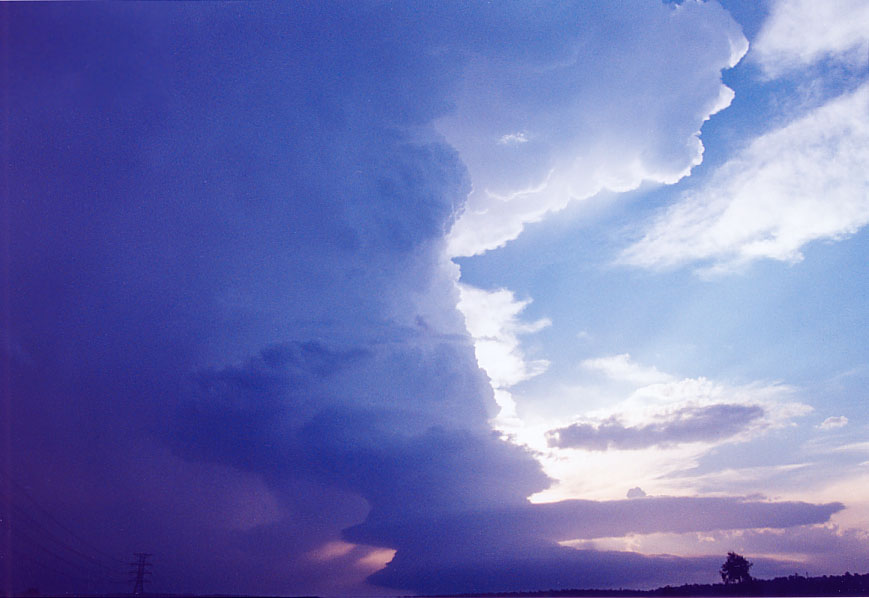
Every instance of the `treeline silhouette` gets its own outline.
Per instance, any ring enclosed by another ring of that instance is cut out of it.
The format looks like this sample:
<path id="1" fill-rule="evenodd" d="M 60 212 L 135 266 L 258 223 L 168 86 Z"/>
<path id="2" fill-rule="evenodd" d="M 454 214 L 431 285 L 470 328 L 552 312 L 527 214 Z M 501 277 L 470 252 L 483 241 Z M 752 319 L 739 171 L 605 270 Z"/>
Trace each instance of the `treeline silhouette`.
<path id="1" fill-rule="evenodd" d="M 612 597 L 629 596 L 633 597 L 646 596 L 767 596 L 771 597 L 788 596 L 869 596 L 869 574 L 852 574 L 848 571 L 844 575 L 811 577 L 798 575 L 768 579 L 755 579 L 735 584 L 687 584 L 679 586 L 666 586 L 651 590 L 552 589 L 543 591 L 465 594 L 457 595 L 468 598 L 514 597 L 518 598 L 549 597 Z"/>

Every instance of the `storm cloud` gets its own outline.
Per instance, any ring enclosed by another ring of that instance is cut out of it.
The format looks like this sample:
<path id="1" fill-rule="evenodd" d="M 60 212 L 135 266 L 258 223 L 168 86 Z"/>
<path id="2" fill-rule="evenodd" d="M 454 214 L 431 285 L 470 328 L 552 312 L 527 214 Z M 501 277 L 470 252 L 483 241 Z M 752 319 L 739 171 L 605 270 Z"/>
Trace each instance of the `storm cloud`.
<path id="1" fill-rule="evenodd" d="M 631 554 L 566 549 L 556 541 L 632 531 L 782 527 L 824 522 L 841 506 L 694 498 L 531 505 L 527 498 L 552 483 L 530 451 L 498 436 L 488 423 L 498 410 L 457 303 L 456 266 L 446 258 L 447 237 L 474 186 L 462 155 L 444 139 L 434 123 L 452 112 L 470 64 L 489 63 L 562 20 L 561 10 L 493 13 L 487 5 L 317 4 L 26 5 L 3 7 L 9 34 L 6 79 L 9 148 L 5 293 L 3 406 L 6 491 L 24 509 L 27 497 L 120 562 L 143 550 L 155 554 L 155 591 L 207 593 L 372 593 L 372 584 L 411 591 L 489 590 L 616 583 L 650 580 L 703 564 Z M 17 557 L 0 574 L 6 588 L 40 587 L 44 592 L 119 592 L 114 576 L 79 578 L 61 563 L 49 574 L 38 565 L 47 543 L 18 519 L 10 534 Z M 708 26 L 719 33 L 690 119 L 661 148 L 681 158 L 662 178 L 677 176 L 698 156 L 696 129 L 720 98 L 719 70 L 732 59 L 735 24 L 713 5 Z M 614 424 L 593 434 L 638 446 L 663 442 L 663 434 L 687 440 L 703 434 L 728 434 L 762 414 L 761 408 L 725 406 L 681 413 L 672 421 L 632 430 Z M 554 29 L 533 52 L 533 69 L 569 56 Z M 654 20 L 635 23 L 650 30 L 672 9 L 654 4 Z M 691 8 L 689 24 L 705 18 L 701 8 Z M 558 442 L 577 443 L 568 427 Z"/>
<path id="2" fill-rule="evenodd" d="M 372 577 L 376 582 L 395 587 L 406 587 L 410 582 L 428 592 L 458 592 L 460 588 L 516 590 L 545 587 L 547 578 L 557 587 L 607 586 L 616 569 L 620 581 L 647 584 L 671 575 L 692 576 L 709 560 L 643 556 L 624 552 L 574 549 L 558 546 L 555 541 L 662 532 L 706 531 L 762 527 L 785 528 L 824 522 L 844 507 L 838 503 L 819 505 L 795 502 L 772 503 L 733 498 L 649 497 L 631 500 L 611 501 L 568 500 L 557 503 L 525 505 L 515 508 L 463 513 L 457 516 L 378 524 L 367 522 L 346 530 L 345 537 L 360 542 L 386 542 L 399 547 L 395 559 Z M 456 575 L 443 575 L 444 570 Z"/>

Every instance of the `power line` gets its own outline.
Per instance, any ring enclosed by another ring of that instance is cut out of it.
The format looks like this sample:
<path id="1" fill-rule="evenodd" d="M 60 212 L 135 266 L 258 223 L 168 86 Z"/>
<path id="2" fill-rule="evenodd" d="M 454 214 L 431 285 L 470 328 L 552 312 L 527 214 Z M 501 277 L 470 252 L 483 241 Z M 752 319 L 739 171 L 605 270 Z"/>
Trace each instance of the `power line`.
<path id="1" fill-rule="evenodd" d="M 137 558 L 135 562 L 127 563 L 105 553 L 77 534 L 36 501 L 25 488 L 0 467 L 0 481 L 5 481 L 5 518 L 0 504 L 0 528 L 5 528 L 4 533 L 10 544 L 6 562 L 11 565 L 13 557 L 29 561 L 43 569 L 65 578 L 91 583 L 104 582 L 115 584 L 134 583 L 133 595 L 144 595 L 146 583 L 151 583 L 153 564 L 148 561 L 152 553 L 134 553 Z M 17 548 L 13 552 L 11 542 L 13 537 L 25 545 L 40 552 L 44 556 L 39 558 Z M 130 566 L 131 579 L 125 581 L 120 579 L 121 568 L 109 562 Z M 47 521 L 66 534 L 66 538 L 56 531 L 50 528 Z M 21 505 L 21 496 L 25 499 L 27 506 Z M 36 517 L 36 513 L 41 515 L 42 521 Z"/>
<path id="2" fill-rule="evenodd" d="M 66 579 L 94 583 L 126 584 L 123 567 L 128 563 L 108 555 L 85 540 L 38 503 L 25 488 L 0 467 L 0 482 L 0 487 L 5 486 L 5 499 L 0 506 L 0 529 L 5 537 L 7 580 L 11 580 L 12 567 L 15 560 L 31 562 L 45 572 L 53 573 Z M 40 556 L 33 554 L 35 549 Z"/>
<path id="3" fill-rule="evenodd" d="M 63 572 L 52 566 L 46 566 L 43 561 L 39 561 L 32 555 L 28 555 L 17 548 L 10 557 L 12 558 L 21 556 L 26 559 L 37 563 L 61 575 L 88 582 L 101 581 L 105 581 L 116 584 L 121 584 L 125 582 L 118 578 L 111 578 L 105 573 L 94 574 L 96 572 L 88 571 L 82 572 L 79 564 L 59 554 L 52 549 L 42 544 L 37 540 L 20 530 L 14 530 L 14 534 L 17 539 L 22 540 L 54 559 L 55 565 L 59 562 L 71 567 L 73 572 L 69 570 Z"/>
<path id="4" fill-rule="evenodd" d="M 32 552 L 34 549 L 55 564 L 51 567 L 56 573 L 59 569 L 65 571 L 64 576 L 80 579 L 84 579 L 90 582 L 104 581 L 116 584 L 123 583 L 122 576 L 122 570 L 95 566 L 92 562 L 85 561 L 67 546 L 52 543 L 52 538 L 47 538 L 35 528 L 23 525 L 18 520 L 12 521 L 7 516 L 3 523 L 14 542 L 11 549 L 7 555 L 7 559 L 11 562 L 20 556 L 26 557 L 28 551 Z"/>
<path id="5" fill-rule="evenodd" d="M 104 562 L 89 555 L 68 544 L 23 509 L 17 505 L 11 504 L 13 510 L 18 513 L 21 517 L 7 517 L 11 526 L 22 517 L 30 522 L 29 529 L 37 532 L 42 529 L 41 537 L 54 543 L 62 548 L 84 560 L 91 566 L 95 566 L 106 571 L 116 572 L 118 569 L 116 566 L 108 565 Z"/>
<path id="6" fill-rule="evenodd" d="M 61 571 L 33 556 L 16 551 L 16 558 L 20 558 L 31 562 L 37 565 L 43 569 L 65 578 L 72 578 L 89 583 L 93 581 L 92 579 L 82 577 L 72 573 Z"/>
<path id="7" fill-rule="evenodd" d="M 134 553 L 138 560 L 129 564 L 136 569 L 135 570 L 136 577 L 133 592 L 134 595 L 140 595 L 144 594 L 144 585 L 146 581 L 146 577 L 152 574 L 151 570 L 152 564 L 147 562 L 147 559 L 153 554 L 147 553 Z"/>
<path id="8" fill-rule="evenodd" d="M 33 498 L 22 485 L 13 479 L 7 472 L 0 468 L 0 474 L 26 498 L 33 506 L 58 527 L 77 541 L 103 557 L 113 561 L 122 566 L 126 565 L 126 562 L 105 553 L 82 538 L 63 524 Z"/>

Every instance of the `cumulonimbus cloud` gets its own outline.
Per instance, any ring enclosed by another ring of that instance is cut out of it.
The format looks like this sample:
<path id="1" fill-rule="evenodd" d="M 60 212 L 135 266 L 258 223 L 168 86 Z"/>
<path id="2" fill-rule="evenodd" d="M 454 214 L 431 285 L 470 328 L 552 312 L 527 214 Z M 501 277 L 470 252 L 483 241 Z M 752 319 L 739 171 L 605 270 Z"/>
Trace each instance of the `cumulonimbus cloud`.
<path id="1" fill-rule="evenodd" d="M 614 12 L 607 4 L 586 4 L 572 17 L 538 14 L 526 15 L 522 32 L 507 20 L 495 19 L 494 34 L 524 36 L 534 31 L 535 48 L 511 63 L 492 53 L 492 48 L 473 46 L 465 77 L 458 88 L 455 111 L 439 120 L 438 126 L 468 165 L 474 187 L 463 210 L 449 233 L 448 253 L 454 256 L 471 256 L 501 246 L 519 235 L 525 226 L 565 207 L 572 201 L 586 199 L 603 190 L 624 191 L 636 188 L 644 181 L 675 183 L 701 161 L 703 148 L 698 135 L 703 122 L 730 103 L 734 93 L 721 83 L 721 70 L 736 65 L 749 47 L 738 26 L 718 4 L 693 2 L 667 4 L 631 1 Z"/>
<path id="2" fill-rule="evenodd" d="M 470 510 L 436 520 L 445 534 L 459 536 L 461 531 L 484 538 L 505 538 L 513 534 L 522 539 L 535 538 L 554 541 L 664 532 L 681 532 L 760 528 L 785 528 L 826 522 L 830 516 L 845 508 L 841 503 L 813 504 L 802 502 L 774 502 L 751 500 L 738 497 L 651 497 L 605 501 L 571 500 L 480 511 Z M 395 543 L 410 539 L 406 530 L 418 524 L 422 529 L 429 528 L 424 517 L 416 521 L 370 522 L 348 529 L 344 535 L 355 541 L 370 543 L 389 538 Z"/>
<path id="3" fill-rule="evenodd" d="M 759 528 L 786 528 L 826 522 L 830 516 L 844 508 L 838 503 L 815 505 L 798 502 L 773 503 L 732 497 L 701 498 L 693 497 L 646 497 L 619 501 L 593 501 L 573 500 L 457 514 L 452 517 L 383 522 L 371 521 L 345 530 L 345 537 L 354 542 L 367 543 L 387 542 L 401 547 L 392 561 L 372 578 L 385 586 L 402 587 L 413 584 L 432 592 L 453 592 L 469 587 L 479 592 L 495 588 L 505 591 L 539 586 L 545 578 L 560 587 L 579 587 L 587 583 L 610 586 L 608 568 L 621 564 L 619 583 L 648 573 L 648 568 L 657 567 L 665 576 L 680 568 L 683 575 L 696 564 L 691 559 L 649 556 L 619 551 L 575 550 L 553 544 L 558 540 L 602 538 L 615 535 Z M 452 576 L 442 574 L 459 570 L 466 573 Z M 599 573 L 591 571 L 595 562 Z"/>
<path id="4" fill-rule="evenodd" d="M 500 439 L 488 426 L 496 404 L 459 311 L 454 272 L 444 258 L 444 236 L 472 188 L 500 193 L 542 183 L 554 166 L 552 201 L 529 195 L 499 212 L 497 198 L 470 205 L 467 214 L 492 211 L 463 253 L 499 244 L 532 218 L 600 188 L 628 189 L 644 179 L 675 181 L 700 159 L 699 126 L 730 99 L 719 74 L 746 50 L 737 26 L 717 4 L 636 2 L 636 10 L 582 2 L 566 11 L 521 5 L 495 10 L 489 5 L 249 5 L 62 5 L 10 7 L 8 101 L 10 106 L 9 231 L 10 339 L 26 358 L 12 361 L 8 381 L 12 472 L 61 518 L 89 531 L 114 555 L 147 549 L 161 555 L 160 576 L 169 590 L 274 594 L 323 592 L 325 580 L 340 579 L 329 593 L 368 592 L 373 560 L 394 549 L 396 558 L 371 581 L 423 591 L 435 572 L 462 567 L 472 574 L 529 567 L 519 586 L 541 572 L 578 583 L 599 563 L 637 563 L 637 574 L 650 572 L 649 561 L 638 555 L 569 552 L 553 543 L 561 523 L 575 536 L 676 525 L 790 525 L 823 520 L 835 507 L 667 501 L 529 507 L 527 497 L 550 484 L 530 452 Z M 459 115 L 482 120 L 451 148 L 433 124 L 453 107 Z M 63 581 L 17 560 L 16 579 L 36 579 L 47 593 L 64 589 Z M 474 137 L 501 149 L 475 181 Z M 536 152 L 543 158 L 496 189 L 501 164 L 507 172 Z M 732 519 L 711 521 L 701 508 L 732 508 Z M 589 46 L 598 58 L 580 62 L 573 53 Z M 643 524 L 641 504 L 662 517 Z M 583 94 L 587 81 L 603 81 L 595 93 Z M 519 130 L 525 142 L 498 143 Z M 606 123 L 627 118 L 614 136 Z M 654 99 L 636 111 L 637 93 Z M 509 104 L 493 105 L 493 89 Z"/>

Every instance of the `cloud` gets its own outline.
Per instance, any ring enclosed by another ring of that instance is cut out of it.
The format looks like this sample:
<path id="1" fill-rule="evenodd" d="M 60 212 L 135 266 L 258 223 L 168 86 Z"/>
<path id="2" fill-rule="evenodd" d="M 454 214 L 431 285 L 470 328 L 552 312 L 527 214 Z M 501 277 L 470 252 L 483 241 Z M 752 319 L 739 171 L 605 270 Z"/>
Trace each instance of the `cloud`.
<path id="1" fill-rule="evenodd" d="M 465 167 L 429 123 L 446 109 L 455 61 L 419 48 L 401 21 L 414 11 L 359 8 L 258 6 L 241 14 L 220 6 L 59 6 L 15 9 L 10 51 L 10 142 L 18 149 L 10 182 L 11 255 L 3 283 L 12 288 L 10 337 L 28 359 L 15 359 L 10 372 L 11 472 L 58 520 L 71 521 L 106 552 L 125 560 L 136 550 L 155 553 L 163 591 L 256 594 L 372 592 L 365 580 L 388 547 L 357 546 L 343 554 L 330 553 L 345 528 L 364 521 L 520 502 L 549 483 L 530 453 L 500 440 L 487 423 L 498 409 L 457 305 L 454 267 L 443 258 L 444 232 L 470 188 Z M 87 593 L 116 593 L 109 583 L 81 585 L 67 564 L 54 563 L 65 575 L 46 583 L 34 568 L 17 560 L 14 579 L 54 594 L 74 586 Z M 313 563 L 310 554 L 334 554 Z"/>
<path id="2" fill-rule="evenodd" d="M 506 289 L 487 291 L 460 282 L 457 286 L 460 294 L 457 307 L 464 316 L 468 332 L 473 340 L 477 362 L 488 376 L 500 410 L 493 422 L 495 426 L 504 431 L 519 424 L 516 413 L 516 405 L 509 390 L 512 386 L 541 374 L 547 370 L 549 363 L 546 359 L 527 360 L 519 337 L 538 332 L 551 324 L 550 320 L 542 318 L 533 322 L 523 322 L 519 317 L 532 300 L 518 301 L 512 292 Z"/>
<path id="3" fill-rule="evenodd" d="M 654 423 L 634 427 L 626 426 L 613 417 L 597 424 L 585 423 L 575 423 L 563 428 L 553 430 L 547 433 L 550 446 L 561 448 L 574 448 L 592 450 L 606 450 L 610 449 L 633 450 L 657 446 L 668 446 L 694 442 L 714 442 L 729 438 L 747 429 L 750 424 L 764 415 L 764 410 L 758 405 L 718 404 L 704 407 L 684 408 L 666 414 Z"/>
<path id="4" fill-rule="evenodd" d="M 455 593 L 461 588 L 470 588 L 475 592 L 498 593 L 544 588 L 582 588 L 617 589 L 626 586 L 639 589 L 648 589 L 685 582 L 708 583 L 722 562 L 719 557 L 680 558 L 667 555 L 649 555 L 624 551 L 584 550 L 562 547 L 551 547 L 547 549 L 537 549 L 536 555 L 497 562 L 483 555 L 476 559 L 463 562 L 446 562 L 439 569 L 432 568 L 428 562 L 396 558 L 388 567 L 372 576 L 378 583 L 391 587 L 407 587 L 415 583 L 431 596 Z M 781 575 L 793 572 L 791 562 L 773 563 L 769 570 Z"/>
<path id="5" fill-rule="evenodd" d="M 803 562 L 814 570 L 825 569 L 836 571 L 846 569 L 859 572 L 869 553 L 867 549 L 867 541 L 869 537 L 865 530 L 853 529 L 844 529 L 835 525 L 827 524 L 796 527 L 785 534 L 775 530 L 754 529 L 735 532 L 712 534 L 717 541 L 709 547 L 713 549 L 728 542 L 738 541 L 746 550 L 758 554 L 772 555 L 783 554 Z"/>
<path id="6" fill-rule="evenodd" d="M 850 443 L 838 446 L 834 450 L 842 452 L 869 452 L 869 441 L 862 442 L 858 442 Z"/>
<path id="7" fill-rule="evenodd" d="M 501 246 L 520 234 L 525 225 L 605 190 L 625 191 L 637 188 L 644 181 L 675 183 L 701 161 L 703 149 L 698 133 L 706 118 L 729 105 L 734 93 L 721 83 L 721 70 L 735 65 L 748 48 L 738 26 L 718 4 L 691 2 L 676 4 L 632 2 L 617 9 L 605 4 L 583 4 L 574 17 L 546 11 L 523 15 L 523 28 L 515 30 L 506 13 L 492 16 L 489 38 L 510 46 L 519 38 L 533 40 L 514 61 L 501 45 L 475 47 L 456 97 L 456 110 L 440 119 L 437 125 L 468 166 L 474 185 L 467 204 L 449 234 L 448 252 L 453 256 L 471 256 Z M 527 143 L 505 143 L 504 131 L 523 131 Z M 500 37 L 509 30 L 514 37 Z"/>
<path id="8" fill-rule="evenodd" d="M 778 77 L 790 71 L 804 67 L 830 57 L 857 65 L 864 63 L 869 41 L 865 24 L 869 21 L 869 6 L 860 0 L 838 0 L 827 2 L 813 2 L 809 0 L 777 0 L 772 6 L 769 15 L 751 49 L 750 57 L 760 64 L 767 76 Z"/>
<path id="9" fill-rule="evenodd" d="M 795 425 L 796 419 L 812 412 L 812 407 L 798 400 L 799 390 L 779 383 L 758 382 L 738 385 L 701 378 L 673 378 L 669 381 L 636 387 L 626 395 L 624 389 L 613 394 L 609 391 L 606 405 L 536 427 L 537 438 L 531 443 L 540 453 L 545 472 L 559 482 L 530 498 L 537 503 L 576 497 L 610 498 L 623 495 L 625 479 L 655 494 L 717 492 L 726 491 L 726 486 L 710 484 L 696 475 L 677 476 L 706 462 L 704 458 L 724 449 L 722 445 L 747 442 Z M 738 471 L 727 483 L 744 485 L 746 493 L 757 490 L 758 478 L 740 480 Z"/>
<path id="10" fill-rule="evenodd" d="M 800 462 L 774 465 L 744 466 L 740 463 L 730 464 L 706 473 L 699 473 L 694 469 L 683 469 L 675 471 L 667 476 L 677 483 L 676 487 L 704 493 L 713 493 L 720 492 L 726 488 L 739 488 L 741 492 L 749 493 L 771 485 L 772 480 L 790 477 L 803 477 L 812 463 Z"/>
<path id="11" fill-rule="evenodd" d="M 454 592 L 463 587 L 481 591 L 504 591 L 546 586 L 547 581 L 557 587 L 609 587 L 645 579 L 647 583 L 667 583 L 667 579 L 683 579 L 696 562 L 672 557 L 650 557 L 628 552 L 565 549 L 551 543 L 555 540 L 604 537 L 611 532 L 618 534 L 718 530 L 752 528 L 783 528 L 824 522 L 843 507 L 839 504 L 813 505 L 798 502 L 776 503 L 749 501 L 739 498 L 647 497 L 641 500 L 595 501 L 576 500 L 460 514 L 453 517 L 387 523 L 382 525 L 364 524 L 348 529 L 345 536 L 352 542 L 375 543 L 384 539 L 393 544 L 411 543 L 413 547 L 398 551 L 395 559 L 373 577 L 376 582 L 389 587 L 419 587 L 428 592 Z M 614 580 L 611 569 L 622 566 L 625 571 Z M 649 569 L 658 567 L 660 577 L 649 577 Z M 448 541 L 431 542 L 434 536 Z"/>
<path id="12" fill-rule="evenodd" d="M 526 134 L 523 132 L 518 132 L 516 133 L 506 134 L 502 136 L 499 140 L 499 144 L 507 144 L 505 145 L 526 143 L 529 141 Z"/>
<path id="13" fill-rule="evenodd" d="M 506 239 L 531 218 L 602 188 L 627 189 L 644 179 L 675 181 L 700 159 L 699 126 L 730 99 L 719 73 L 744 53 L 744 39 L 722 9 L 713 3 L 637 3 L 638 11 L 581 5 L 570 19 L 556 7 L 493 10 L 490 5 L 257 5 L 240 12 L 228 4 L 10 6 L 9 144 L 16 149 L 9 175 L 10 259 L 5 262 L 11 324 L 4 346 L 16 348 L 7 380 L 9 475 L 30 489 L 38 502 L 112 556 L 153 551 L 164 592 L 312 595 L 374 593 L 370 582 L 422 592 L 438 584 L 457 590 L 475 575 L 492 589 L 513 570 L 510 587 L 613 579 L 653 581 L 686 567 L 686 562 L 619 553 L 574 551 L 555 545 L 559 537 L 749 525 L 786 526 L 825 520 L 838 506 L 671 499 L 533 506 L 526 499 L 552 483 L 530 451 L 502 440 L 489 426 L 498 405 L 474 349 L 478 337 L 518 369 L 488 371 L 501 390 L 541 370 L 543 362 L 527 361 L 518 338 L 546 325 L 519 320 L 525 304 L 507 291 L 458 290 L 443 239 L 472 189 L 467 166 L 477 169 L 473 138 L 514 155 L 498 165 L 509 171 L 553 132 L 552 151 L 497 188 L 497 169 L 477 171 L 472 188 L 504 193 L 548 181 L 549 188 L 505 210 L 506 236 L 496 229 L 497 200 L 472 250 Z M 14 581 L 50 592 L 117 593 L 105 580 L 74 581 L 75 567 L 47 580 L 31 565 L 16 560 Z M 442 137 L 452 105 L 458 120 L 491 111 L 455 150 Z M 636 111 L 637 93 L 662 93 L 669 99 Z M 498 145 L 505 131 L 527 131 L 527 143 Z M 575 102 L 587 81 L 604 81 L 595 93 Z M 623 117 L 625 129 L 611 136 L 606 122 Z M 476 317 L 466 319 L 455 307 L 460 300 Z"/>
<path id="14" fill-rule="evenodd" d="M 646 366 L 634 362 L 628 353 L 618 355 L 588 359 L 582 361 L 581 366 L 587 369 L 599 371 L 611 379 L 617 381 L 623 381 L 642 386 L 672 381 L 674 377 L 657 369 L 653 366 Z"/>
<path id="15" fill-rule="evenodd" d="M 545 360 L 527 361 L 520 346 L 520 336 L 537 332 L 550 325 L 550 320 L 543 318 L 529 323 L 523 322 L 518 318 L 532 300 L 518 301 L 510 290 L 503 289 L 488 291 L 465 284 L 459 284 L 460 299 L 457 307 L 464 315 L 469 334 L 473 338 L 478 363 L 487 373 L 495 389 L 507 388 L 544 372 L 550 364 Z"/>
<path id="16" fill-rule="evenodd" d="M 638 498 L 642 498 L 648 495 L 639 487 L 635 487 L 628 490 L 627 494 L 627 498 L 631 499 Z"/>
<path id="17" fill-rule="evenodd" d="M 794 262 L 802 259 L 801 247 L 815 240 L 838 240 L 853 234 L 869 221 L 869 178 L 864 167 L 869 157 L 869 84 L 865 84 L 855 91 L 834 99 L 783 127 L 761 135 L 715 171 L 703 188 L 685 193 L 676 204 L 667 209 L 649 226 L 641 239 L 624 250 L 619 259 L 621 263 L 648 268 L 671 268 L 691 263 L 699 264 L 705 273 L 729 272 L 759 258 Z"/>
<path id="18" fill-rule="evenodd" d="M 795 567 L 815 575 L 824 570 L 835 571 L 841 574 L 846 570 L 859 571 L 867 556 L 867 533 L 860 530 L 846 530 L 830 523 L 794 527 L 787 530 L 772 529 L 718 530 L 704 532 L 680 533 L 635 534 L 622 537 L 572 542 L 568 545 L 578 548 L 591 548 L 599 550 L 624 550 L 628 548 L 644 554 L 665 554 L 684 557 L 696 557 L 700 555 L 717 554 L 723 555 L 732 549 L 751 556 L 755 566 L 753 573 L 759 577 L 771 577 L 775 575 L 775 563 L 785 567 L 791 567 L 789 573 L 793 573 Z"/>
<path id="19" fill-rule="evenodd" d="M 435 519 L 422 518 L 408 521 L 368 522 L 349 528 L 344 535 L 352 542 L 375 543 L 386 538 L 395 543 L 424 541 L 421 537 L 406 533 L 411 526 L 426 530 L 436 524 L 444 535 L 458 536 L 466 533 L 480 538 L 492 546 L 524 542 L 533 537 L 553 541 L 667 532 L 672 533 L 736 529 L 763 528 L 781 529 L 824 522 L 845 507 L 841 503 L 813 504 L 802 502 L 767 502 L 734 497 L 683 497 L 649 496 L 642 500 L 611 500 L 607 501 L 567 500 L 554 503 L 528 504 L 504 508 L 491 508 L 485 511 L 466 511 Z M 445 547 L 432 547 L 440 551 Z M 507 540 L 515 535 L 517 540 Z"/>
<path id="20" fill-rule="evenodd" d="M 751 428 L 779 427 L 787 424 L 793 418 L 802 416 L 812 411 L 810 406 L 793 400 L 798 389 L 779 383 L 756 382 L 742 385 L 736 385 L 705 378 L 679 378 L 658 368 L 633 361 L 628 354 L 588 359 L 581 363 L 585 368 L 604 373 L 613 381 L 630 383 L 634 388 L 620 401 L 611 401 L 609 406 L 588 411 L 585 416 L 588 421 L 607 422 L 614 433 L 622 429 L 628 435 L 644 429 L 653 436 L 653 430 L 686 425 L 685 433 L 696 425 L 701 428 L 712 423 L 712 418 L 729 413 Z"/>
<path id="21" fill-rule="evenodd" d="M 825 419 L 822 423 L 817 426 L 820 429 L 825 431 L 839 428 L 843 427 L 847 425 L 849 421 L 847 417 L 843 416 L 833 416 Z"/>
<path id="22" fill-rule="evenodd" d="M 537 547 L 534 555 L 501 560 L 482 554 L 473 559 L 446 561 L 436 568 L 426 560 L 411 560 L 397 556 L 389 566 L 372 577 L 377 583 L 389 587 L 409 587 L 415 584 L 428 594 L 439 595 L 454 593 L 465 587 L 477 592 L 496 592 L 521 591 L 536 588 L 616 588 L 612 580 L 617 577 L 621 585 L 652 588 L 670 583 L 675 579 L 705 580 L 720 564 L 719 559 L 682 559 L 664 556 L 648 556 L 630 552 L 612 551 L 580 550 L 555 546 L 546 548 Z"/>

